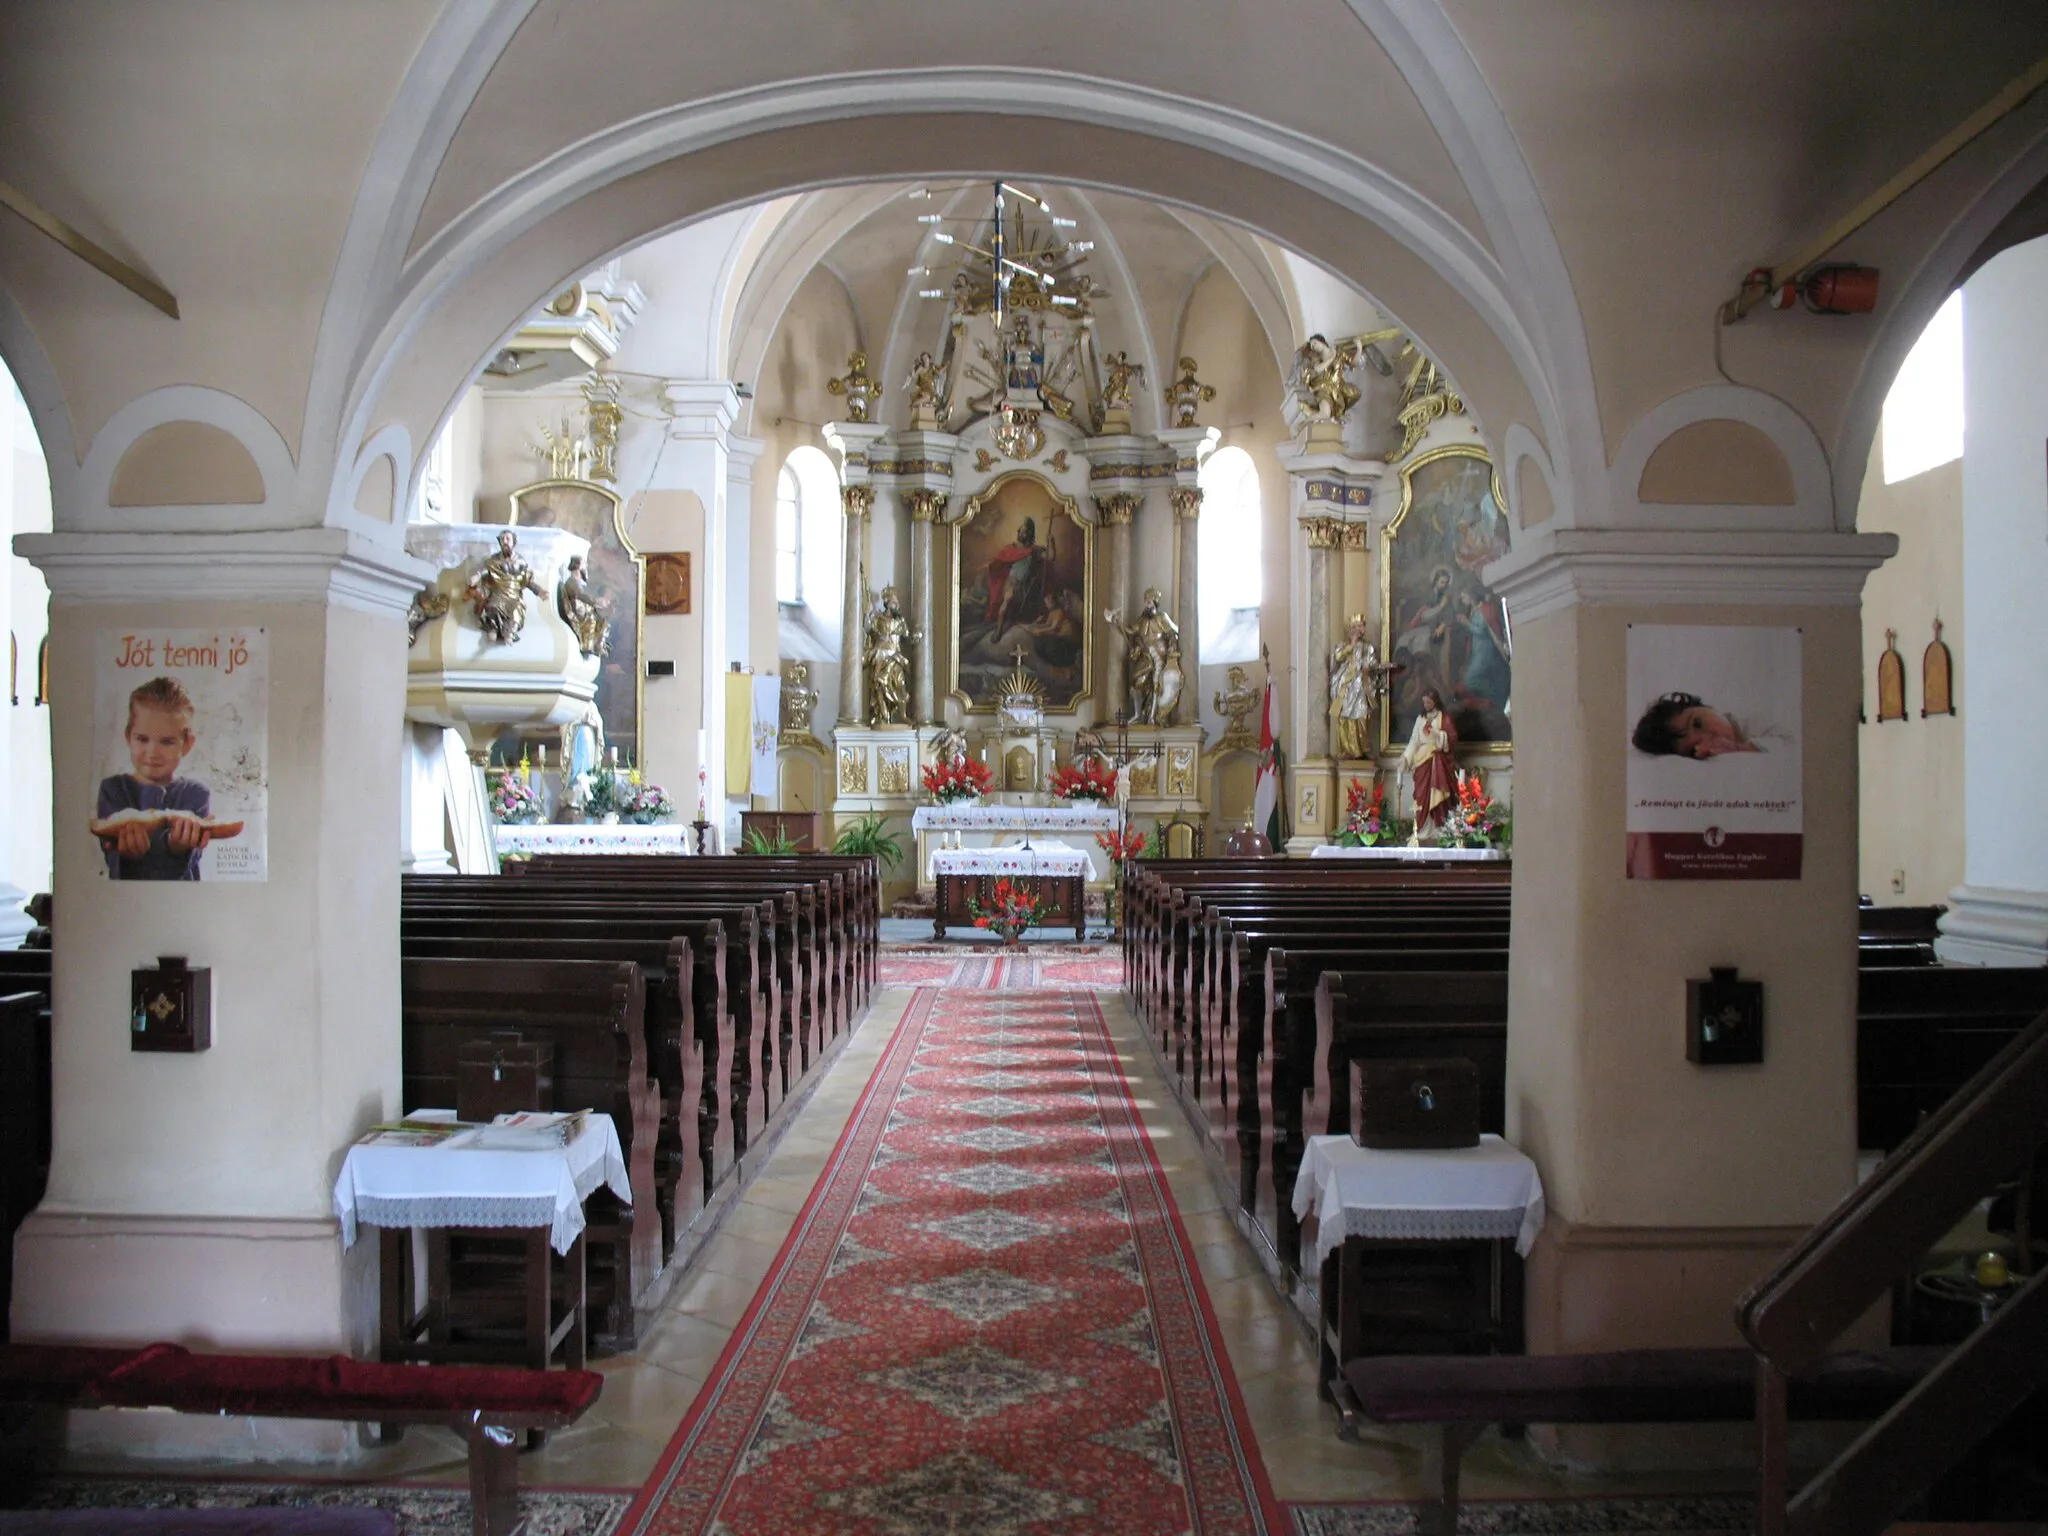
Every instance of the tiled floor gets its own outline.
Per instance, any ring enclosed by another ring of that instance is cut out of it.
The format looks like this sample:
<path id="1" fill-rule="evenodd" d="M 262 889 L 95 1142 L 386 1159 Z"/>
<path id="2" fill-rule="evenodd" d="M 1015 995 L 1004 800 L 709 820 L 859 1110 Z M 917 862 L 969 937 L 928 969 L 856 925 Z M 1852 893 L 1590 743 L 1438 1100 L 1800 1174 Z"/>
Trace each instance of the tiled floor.
<path id="1" fill-rule="evenodd" d="M 521 1462 L 525 1486 L 634 1488 L 644 1481 L 718 1358 L 809 1194 L 911 995 L 907 989 L 885 988 L 773 1152 L 762 1176 L 726 1214 L 634 1354 L 593 1363 L 607 1376 L 605 1393 L 585 1420 Z M 1179 1108 L 1160 1077 L 1135 1020 L 1117 993 L 1100 996 L 1145 1122 L 1192 1243 L 1277 1496 L 1290 1501 L 1343 1501 L 1419 1497 L 1420 1433 L 1371 1430 L 1355 1445 L 1336 1439 L 1332 1412 L 1315 1397 L 1313 1348 L 1234 1225 Z M 1466 1490 L 1473 1498 L 1735 1487 L 1727 1476 L 1588 1479 L 1548 1468 L 1524 1445 L 1490 1436 L 1466 1457 Z M 400 1478 L 461 1481 L 467 1473 L 454 1437 L 415 1429 L 398 1446 L 367 1453 L 345 1473 L 348 1480 L 374 1482 Z M 179 1463 L 181 1473 L 306 1474 L 306 1468 L 238 1463 L 228 1468 Z M 78 1470 L 140 1470 L 135 1462 L 96 1458 Z"/>

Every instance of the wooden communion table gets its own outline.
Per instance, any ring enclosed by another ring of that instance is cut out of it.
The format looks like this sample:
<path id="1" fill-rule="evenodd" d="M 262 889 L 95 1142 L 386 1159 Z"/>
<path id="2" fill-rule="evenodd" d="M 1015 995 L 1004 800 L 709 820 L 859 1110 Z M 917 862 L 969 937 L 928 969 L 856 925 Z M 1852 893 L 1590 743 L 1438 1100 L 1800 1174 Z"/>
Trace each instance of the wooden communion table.
<path id="1" fill-rule="evenodd" d="M 1087 854 L 1058 841 L 1040 841 L 1024 846 L 938 850 L 931 855 L 937 891 L 934 913 L 934 939 L 944 939 L 949 924 L 970 925 L 974 921 L 969 902 L 977 898 L 986 903 L 996 880 L 1007 877 L 1039 898 L 1039 926 L 1072 924 L 1077 942 L 1085 940 L 1085 889 L 1091 866 Z"/>

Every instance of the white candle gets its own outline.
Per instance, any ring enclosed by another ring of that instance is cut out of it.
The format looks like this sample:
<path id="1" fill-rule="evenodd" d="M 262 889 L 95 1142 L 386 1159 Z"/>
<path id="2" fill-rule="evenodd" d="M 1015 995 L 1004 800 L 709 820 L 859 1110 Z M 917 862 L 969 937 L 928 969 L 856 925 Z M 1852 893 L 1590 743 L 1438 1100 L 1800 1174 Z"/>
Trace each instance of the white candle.
<path id="1" fill-rule="evenodd" d="M 618 757 L 618 750 L 616 745 L 612 745 L 607 748 L 608 754 L 608 763 L 611 767 L 616 768 Z"/>

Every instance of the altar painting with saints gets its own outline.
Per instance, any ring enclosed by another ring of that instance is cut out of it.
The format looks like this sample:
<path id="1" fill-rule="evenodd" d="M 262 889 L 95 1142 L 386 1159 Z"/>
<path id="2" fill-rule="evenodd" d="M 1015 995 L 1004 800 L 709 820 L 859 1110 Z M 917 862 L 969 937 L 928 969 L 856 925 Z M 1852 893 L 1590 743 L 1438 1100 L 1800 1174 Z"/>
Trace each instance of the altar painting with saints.
<path id="1" fill-rule="evenodd" d="M 643 683 L 641 655 L 645 592 L 644 561 L 623 531 L 620 498 L 604 487 L 578 480 L 547 480 L 521 488 L 511 494 L 511 523 L 521 526 L 562 528 L 588 539 L 587 582 L 592 597 L 603 606 L 611 624 L 609 652 L 601 659 L 594 698 L 603 720 L 606 742 L 635 764 L 644 760 L 639 737 Z M 553 603 L 562 572 L 541 572 Z"/>
<path id="2" fill-rule="evenodd" d="M 1406 744 L 1426 692 L 1436 692 L 1451 716 L 1458 742 L 1505 748 L 1511 741 L 1512 650 L 1506 605 L 1480 579 L 1484 566 L 1509 552 L 1510 537 L 1500 485 L 1491 461 L 1476 448 L 1454 446 L 1421 455 L 1402 468 L 1402 506 L 1382 538 L 1382 655 L 1393 667 L 1381 746 Z"/>
<path id="3" fill-rule="evenodd" d="M 1091 584 L 1090 529 L 1077 518 L 1073 501 L 1036 474 L 1014 470 L 971 499 L 954 533 L 952 608 L 954 618 L 952 686 L 976 712 L 995 710 L 1022 647 L 1024 668 L 1040 683 L 1047 710 L 1071 710 L 1089 691 Z"/>

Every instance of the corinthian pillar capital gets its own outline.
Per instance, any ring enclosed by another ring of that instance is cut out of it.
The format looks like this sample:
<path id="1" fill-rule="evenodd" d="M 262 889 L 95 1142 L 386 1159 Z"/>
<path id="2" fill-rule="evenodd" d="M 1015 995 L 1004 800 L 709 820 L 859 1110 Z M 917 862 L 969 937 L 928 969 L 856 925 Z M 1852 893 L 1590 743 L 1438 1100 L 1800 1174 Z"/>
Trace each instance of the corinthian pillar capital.
<path id="1" fill-rule="evenodd" d="M 845 515 L 850 519 L 860 519 L 868 517 L 872 510 L 874 499 L 874 488 L 867 484 L 849 484 L 842 487 L 842 502 Z"/>
<path id="2" fill-rule="evenodd" d="M 931 523 L 941 516 L 950 499 L 949 493 L 927 488 L 914 488 L 901 492 L 901 498 L 907 506 L 913 522 Z"/>

